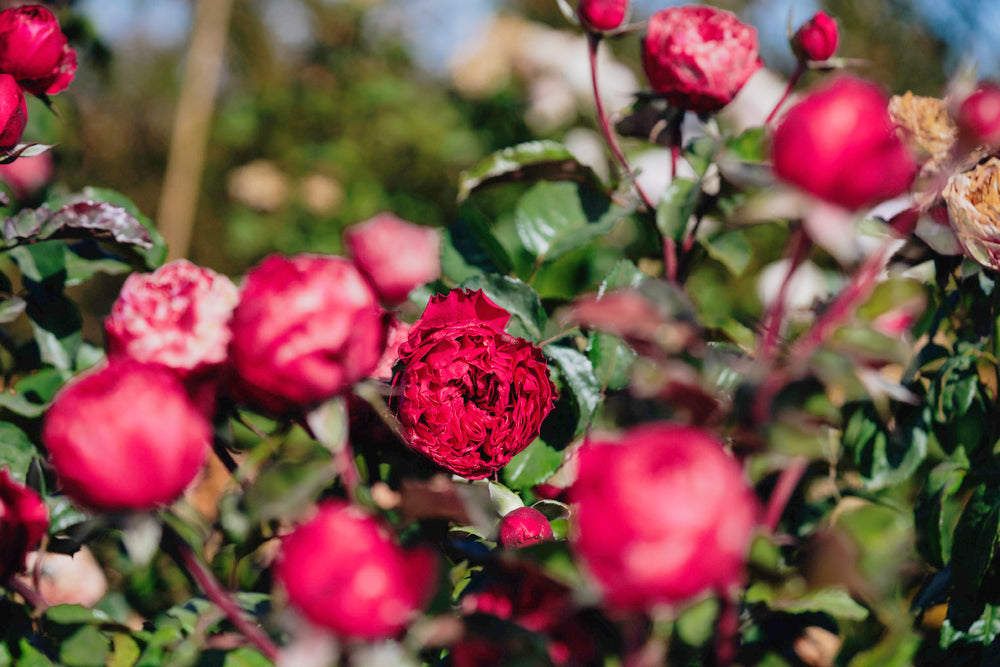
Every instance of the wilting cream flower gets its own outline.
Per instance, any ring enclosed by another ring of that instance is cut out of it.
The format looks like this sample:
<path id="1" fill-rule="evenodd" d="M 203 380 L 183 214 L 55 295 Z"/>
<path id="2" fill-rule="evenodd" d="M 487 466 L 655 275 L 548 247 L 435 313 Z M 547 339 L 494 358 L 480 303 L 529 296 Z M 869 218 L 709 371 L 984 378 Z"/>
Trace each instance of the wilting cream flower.
<path id="1" fill-rule="evenodd" d="M 951 225 L 967 255 L 985 267 L 1000 271 L 1000 159 L 993 157 L 967 171 L 954 174 L 949 180 L 942 193 L 947 205 Z"/>

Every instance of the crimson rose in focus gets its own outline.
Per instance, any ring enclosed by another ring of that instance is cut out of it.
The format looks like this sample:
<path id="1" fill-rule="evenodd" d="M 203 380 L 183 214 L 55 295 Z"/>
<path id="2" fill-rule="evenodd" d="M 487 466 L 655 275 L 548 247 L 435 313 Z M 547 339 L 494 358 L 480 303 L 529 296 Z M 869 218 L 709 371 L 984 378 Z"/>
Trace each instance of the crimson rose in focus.
<path id="1" fill-rule="evenodd" d="M 619 27 L 624 21 L 629 5 L 628 0 L 580 0 L 577 10 L 577 15 L 584 27 L 591 31 L 598 32 L 612 30 Z"/>
<path id="2" fill-rule="evenodd" d="M 836 51 L 839 40 L 839 34 L 836 22 L 824 12 L 820 11 L 800 27 L 791 40 L 792 48 L 798 58 L 802 61 L 825 61 L 832 57 Z"/>
<path id="3" fill-rule="evenodd" d="M 386 335 L 383 313 L 369 284 L 350 262 L 340 257 L 301 254 L 293 257 L 271 255 L 247 273 L 231 324 L 233 336 L 229 357 L 240 380 L 235 392 L 245 394 L 259 406 L 274 413 L 286 413 L 309 408 L 342 392 L 375 369 L 384 350 Z"/>
<path id="4" fill-rule="evenodd" d="M 50 10 L 40 5 L 12 7 L 0 13 L 0 71 L 12 75 L 27 92 L 37 95 L 52 95 L 60 92 L 68 86 L 77 69 L 76 53 L 69 45 L 56 18 Z"/>
<path id="5" fill-rule="evenodd" d="M 226 361 L 231 335 L 228 322 L 239 299 L 239 289 L 226 277 L 182 259 L 163 265 L 151 274 L 132 273 L 126 281 L 105 322 L 109 356 L 127 356 L 142 362 L 163 364 L 183 375 L 208 366 L 216 366 Z"/>
<path id="6" fill-rule="evenodd" d="M 109 511 L 151 509 L 177 499 L 199 471 L 205 460 L 211 438 L 211 429 L 207 420 L 190 400 L 180 379 L 167 368 L 123 358 L 77 378 L 57 393 L 46 415 L 42 439 L 65 492 L 78 503 L 91 509 Z"/>
<path id="7" fill-rule="evenodd" d="M 551 525 L 546 517 L 538 510 L 531 507 L 521 507 L 508 512 L 501 520 L 498 527 L 498 542 L 501 547 L 511 549 L 534 544 L 553 539 L 554 535 Z"/>
<path id="8" fill-rule="evenodd" d="M 707 6 L 684 6 L 657 11 L 650 19 L 643 45 L 643 67 L 653 90 L 670 104 L 685 110 L 706 113 L 718 111 L 732 100 L 753 73 L 762 67 L 756 29 L 738 20 L 733 13 Z"/>
<path id="9" fill-rule="evenodd" d="M 0 474 L 0 585 L 4 585 L 11 576 L 25 568 L 25 559 L 28 551 L 36 548 L 46 533 L 49 525 L 47 509 L 41 497 L 33 490 L 19 484 L 12 479 L 6 469 L 1 469 Z"/>
<path id="10" fill-rule="evenodd" d="M 537 437 L 542 422 L 554 405 L 556 396 L 542 352 L 529 342 L 503 332 L 511 315 L 491 301 L 480 291 L 452 291 L 447 296 L 433 296 L 420 320 L 415 323 L 399 353 L 404 368 L 393 380 L 399 396 L 398 417 L 410 447 L 446 469 L 469 479 L 482 479 L 503 467 Z"/>
<path id="11" fill-rule="evenodd" d="M 429 599 L 436 581 L 436 559 L 432 553 L 421 549 L 403 550 L 381 522 L 343 501 L 335 500 L 322 503 L 314 517 L 283 538 L 275 572 L 277 578 L 287 593 L 289 602 L 311 621 L 344 637 L 372 640 L 392 637 L 402 629 Z"/>
<path id="12" fill-rule="evenodd" d="M 851 210 L 861 209 L 902 194 L 909 188 L 917 169 L 915 160 L 895 130 L 888 112 L 888 100 L 876 84 L 842 75 L 810 93 L 785 114 L 773 133 L 771 149 L 774 170 L 778 177 L 824 200 Z"/>
<path id="13" fill-rule="evenodd" d="M 27 109 L 24 93 L 13 77 L 7 74 L 0 73 L 0 151 L 6 151 L 15 147 L 20 141 L 27 122 Z"/>
<path id="14" fill-rule="evenodd" d="M 360 271 L 369 278 L 383 302 L 392 305 L 403 302 L 414 288 L 436 279 L 440 276 L 440 234 L 437 230 L 412 224 L 389 213 L 383 213 L 363 222 L 350 226 L 344 231 L 343 238 L 347 251 Z"/>
<path id="15" fill-rule="evenodd" d="M 603 590 L 606 601 L 614 607 L 636 610 L 683 602 L 708 591 L 720 591 L 738 583 L 757 514 L 757 501 L 745 480 L 740 465 L 724 451 L 720 443 L 700 429 L 668 423 L 656 423 L 633 428 L 622 435 L 619 442 L 588 442 L 579 451 L 579 473 L 571 492 L 573 503 L 571 543 L 584 565 Z"/>

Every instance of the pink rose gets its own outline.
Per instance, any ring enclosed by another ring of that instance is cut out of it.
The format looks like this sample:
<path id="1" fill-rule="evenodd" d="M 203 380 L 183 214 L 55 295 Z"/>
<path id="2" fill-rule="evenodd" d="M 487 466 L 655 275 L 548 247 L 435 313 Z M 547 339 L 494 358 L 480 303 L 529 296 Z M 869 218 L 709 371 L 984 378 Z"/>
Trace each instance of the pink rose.
<path id="1" fill-rule="evenodd" d="M 312 622 L 343 637 L 372 640 L 392 637 L 402 630 L 429 598 L 435 587 L 437 560 L 431 552 L 422 549 L 404 551 L 381 522 L 343 501 L 334 500 L 322 503 L 314 517 L 283 538 L 275 572 L 276 577 L 287 593 L 289 602 Z"/>
<path id="2" fill-rule="evenodd" d="M 501 547 L 511 549 L 538 543 L 553 539 L 554 535 L 551 525 L 546 517 L 539 511 L 531 507 L 521 507 L 511 511 L 502 517 L 498 527 L 498 542 Z"/>
<path id="3" fill-rule="evenodd" d="M 60 92 L 68 86 L 77 69 L 76 53 L 70 46 L 55 17 L 49 9 L 39 5 L 13 7 L 0 13 L 0 71 L 12 75 L 27 92 L 37 95 L 52 95 Z"/>
<path id="4" fill-rule="evenodd" d="M 212 433 L 208 421 L 189 399 L 184 386 L 174 373 L 159 365 L 142 364 L 126 357 L 75 379 L 57 393 L 45 417 L 42 439 L 65 493 L 85 507 L 103 511 L 146 510 L 171 502 L 179 496 L 199 472 L 206 458 Z"/>
<path id="5" fill-rule="evenodd" d="M 388 213 L 383 213 L 363 222 L 350 226 L 344 231 L 343 238 L 348 253 L 361 272 L 370 279 L 383 302 L 392 305 L 403 302 L 414 288 L 436 279 L 440 276 L 440 235 L 437 230 L 412 224 Z"/>
<path id="6" fill-rule="evenodd" d="M 821 10 L 800 27 L 791 40 L 792 48 L 798 58 L 803 61 L 825 61 L 832 57 L 836 51 L 839 40 L 839 34 L 836 22 Z"/>
<path id="7" fill-rule="evenodd" d="M 240 387 L 258 406 L 275 413 L 286 413 L 305 409 L 337 395 L 368 375 L 375 369 L 384 350 L 386 334 L 383 313 L 369 284 L 349 261 L 339 257 L 302 254 L 292 257 L 271 255 L 246 274 L 239 303 L 235 310 L 231 324 L 233 339 L 230 351 L 232 364 L 239 378 Z"/>
<path id="8" fill-rule="evenodd" d="M 725 453 L 720 443 L 700 429 L 668 423 L 643 424 L 624 433 L 618 442 L 587 442 L 579 451 L 579 473 L 571 492 L 574 502 L 571 543 L 586 569 L 598 583 L 611 607 L 645 610 L 656 605 L 681 603 L 707 591 L 722 590 L 738 583 L 757 514 L 757 503 L 738 463 Z"/>
<path id="9" fill-rule="evenodd" d="M 452 291 L 447 295 L 433 297 L 422 316 L 413 327 L 399 354 L 404 367 L 393 381 L 399 395 L 398 417 L 410 447 L 448 470 L 470 479 L 485 478 L 503 467 L 537 437 L 542 422 L 554 405 L 556 396 L 542 352 L 529 342 L 504 333 L 504 328 L 511 315 L 491 301 L 480 291 Z"/>
<path id="10" fill-rule="evenodd" d="M 388 382 L 392 379 L 392 369 L 399 356 L 399 349 L 408 337 L 411 325 L 406 322 L 391 318 L 389 322 L 386 347 L 376 369 L 371 373 L 371 377 Z"/>
<path id="11" fill-rule="evenodd" d="M 0 180 L 9 186 L 14 196 L 24 198 L 37 192 L 47 185 L 52 178 L 53 170 L 53 162 L 50 151 L 29 157 L 19 157 L 11 163 L 0 164 Z"/>
<path id="12" fill-rule="evenodd" d="M 628 0 L 580 0 L 577 10 L 577 15 L 584 27 L 591 31 L 598 32 L 612 30 L 621 26 L 624 21 L 629 5 Z"/>
<path id="13" fill-rule="evenodd" d="M 888 99 L 875 84 L 848 76 L 841 76 L 828 82 L 809 94 L 785 114 L 773 133 L 771 151 L 774 170 L 778 177 L 824 200 L 851 210 L 861 209 L 904 193 L 914 178 L 917 167 L 913 157 L 895 131 L 888 112 Z"/>
<path id="14" fill-rule="evenodd" d="M 226 360 L 232 335 L 228 324 L 239 298 L 239 291 L 227 277 L 183 260 L 177 260 L 161 267 L 151 274 L 133 273 L 126 281 L 105 322 L 109 356 L 127 356 L 142 362 L 162 364 L 184 375 L 196 370 L 221 364 Z"/>
<path id="15" fill-rule="evenodd" d="M 0 546 L 0 585 L 4 585 L 7 580 L 17 572 L 24 570 L 27 552 L 37 547 L 48 530 L 49 524 L 47 509 L 40 496 L 34 491 L 13 481 L 6 469 L 0 469 Z"/>
<path id="16" fill-rule="evenodd" d="M 967 145 L 971 147 L 982 145 L 992 147 L 1000 145 L 1000 87 L 992 83 L 984 83 L 965 99 L 959 106 L 955 116 L 955 121 Z"/>
<path id="17" fill-rule="evenodd" d="M 718 111 L 732 100 L 753 73 L 762 67 L 756 30 L 738 20 L 733 13 L 707 6 L 685 6 L 658 11 L 650 18 L 643 46 L 643 63 L 645 72 L 653 90 L 670 104 L 685 110 L 706 113 Z"/>
<path id="18" fill-rule="evenodd" d="M 0 73 L 0 151 L 7 151 L 15 147 L 20 141 L 27 122 L 27 112 L 25 96 L 22 90 L 15 80 L 10 75 Z"/>

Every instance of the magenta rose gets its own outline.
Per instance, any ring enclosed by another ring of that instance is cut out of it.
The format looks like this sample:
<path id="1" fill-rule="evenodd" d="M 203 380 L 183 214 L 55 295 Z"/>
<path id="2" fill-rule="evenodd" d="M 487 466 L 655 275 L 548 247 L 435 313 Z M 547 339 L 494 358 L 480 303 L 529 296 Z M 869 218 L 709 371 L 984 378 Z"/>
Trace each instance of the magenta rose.
<path id="1" fill-rule="evenodd" d="M 160 365 L 143 364 L 127 358 L 121 358 L 75 379 L 58 392 L 46 414 L 42 439 L 65 493 L 85 507 L 104 511 L 148 510 L 175 500 L 195 477 L 204 463 L 211 440 L 211 428 L 206 418 L 191 401 L 180 379 L 171 371 Z"/>
<path id="2" fill-rule="evenodd" d="M 21 140 L 27 121 L 27 111 L 24 93 L 13 77 L 7 74 L 0 73 L 0 151 L 6 151 L 15 147 Z"/>
<path id="3" fill-rule="evenodd" d="M 584 27 L 593 32 L 599 32 L 612 30 L 621 26 L 628 11 L 629 4 L 628 0 L 580 0 L 577 10 L 577 15 Z"/>
<path id="4" fill-rule="evenodd" d="M 762 67 L 756 29 L 738 20 L 733 13 L 707 6 L 683 6 L 658 11 L 650 18 L 643 46 L 643 64 L 646 75 L 654 91 L 672 105 L 687 110 L 703 113 L 718 111 L 732 100 L 753 73 Z"/>
<path id="5" fill-rule="evenodd" d="M 778 177 L 824 200 L 854 211 L 905 193 L 918 170 L 915 160 L 895 130 L 888 111 L 888 99 L 875 84 L 848 76 L 841 76 L 828 82 L 806 96 L 784 115 L 775 129 L 771 142 L 771 153 L 774 171 Z"/>
<path id="6" fill-rule="evenodd" d="M 529 342 L 503 332 L 510 315 L 491 301 L 480 291 L 454 291 L 432 298 L 423 315 L 415 324 L 398 355 L 404 366 L 393 381 L 399 397 L 397 414 L 409 446 L 444 468 L 469 479 L 485 478 L 503 467 L 537 437 L 542 422 L 554 405 L 556 394 L 542 352 Z"/>
<path id="7" fill-rule="evenodd" d="M 987 82 L 981 85 L 960 103 L 955 115 L 955 121 L 966 145 L 970 147 L 981 145 L 992 147 L 1000 145 L 1000 88 L 996 84 Z"/>
<path id="8" fill-rule="evenodd" d="M 352 225 L 344 231 L 343 240 L 348 253 L 360 271 L 370 279 L 379 296 L 386 304 L 393 305 L 403 302 L 414 288 L 436 279 L 440 276 L 440 235 L 437 230 L 412 224 L 389 213 L 383 213 L 364 222 Z"/>
<path id="9" fill-rule="evenodd" d="M 0 546 L 0 586 L 4 584 L 11 576 L 24 569 L 27 552 L 37 547 L 46 533 L 49 525 L 47 509 L 41 497 L 34 491 L 13 481 L 6 469 L 0 469 Z"/>
<path id="10" fill-rule="evenodd" d="M 59 25 L 58 21 L 51 11 L 40 5 L 13 7 L 0 13 L 0 71 L 12 75 L 26 91 L 36 95 L 52 95 L 60 92 L 68 86 L 77 69 L 76 53 L 70 46 Z"/>
<path id="11" fill-rule="evenodd" d="M 537 509 L 530 507 L 521 507 L 513 510 L 504 515 L 498 525 L 497 541 L 501 547 L 511 549 L 534 544 L 553 539 L 554 535 L 551 525 L 546 517 Z"/>
<path id="12" fill-rule="evenodd" d="M 321 503 L 314 517 L 283 538 L 275 572 L 276 577 L 288 595 L 289 603 L 315 624 L 332 631 L 341 637 L 374 640 L 392 637 L 402 630 L 428 600 L 435 587 L 437 560 L 432 552 L 421 549 L 403 550 L 382 522 L 343 501 L 334 500 Z"/>
<path id="13" fill-rule="evenodd" d="M 105 322 L 109 356 L 127 356 L 142 362 L 162 364 L 184 375 L 202 368 L 220 365 L 227 359 L 228 347 L 232 337 L 229 326 L 233 311 L 239 299 L 239 290 L 227 277 L 183 260 L 176 260 L 161 267 L 151 274 L 133 273 L 126 281 Z"/>
<path id="14" fill-rule="evenodd" d="M 231 362 L 238 377 L 237 392 L 244 394 L 261 408 L 278 414 L 300 411 L 340 394 L 375 369 L 384 351 L 386 335 L 384 314 L 371 287 L 353 264 L 341 257 L 302 254 L 292 257 L 271 255 L 247 273 L 231 324 L 233 339 L 230 351 Z"/>
<path id="15" fill-rule="evenodd" d="M 825 61 L 832 57 L 836 51 L 839 41 L 839 32 L 836 22 L 824 12 L 820 11 L 798 29 L 791 39 L 792 48 L 798 58 L 803 61 Z"/>
<path id="16" fill-rule="evenodd" d="M 617 442 L 587 442 L 579 451 L 579 475 L 572 489 L 571 544 L 588 572 L 595 579 L 611 607 L 645 610 L 657 605 L 681 603 L 708 591 L 722 591 L 739 582 L 757 513 L 757 503 L 739 465 L 711 435 L 699 429 L 668 423 L 654 423 L 627 430 Z"/>

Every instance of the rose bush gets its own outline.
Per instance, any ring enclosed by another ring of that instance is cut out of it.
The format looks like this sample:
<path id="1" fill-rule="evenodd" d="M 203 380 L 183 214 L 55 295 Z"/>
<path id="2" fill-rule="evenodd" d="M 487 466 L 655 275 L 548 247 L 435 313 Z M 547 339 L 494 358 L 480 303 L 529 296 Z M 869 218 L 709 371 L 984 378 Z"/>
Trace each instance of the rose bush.
<path id="1" fill-rule="evenodd" d="M 357 267 L 371 282 L 383 302 L 392 305 L 406 300 L 407 295 L 415 288 L 440 277 L 440 234 L 438 230 L 419 226 L 384 212 L 364 222 L 350 226 L 344 231 L 343 238 L 346 249 Z"/>
<path id="2" fill-rule="evenodd" d="M 553 406 L 556 396 L 542 352 L 530 343 L 503 332 L 510 315 L 491 301 L 480 291 L 454 291 L 432 298 L 422 316 L 414 325 L 399 352 L 402 368 L 393 381 L 399 395 L 397 414 L 409 446 L 444 468 L 469 479 L 481 479 L 502 468 L 537 437 L 542 422 Z"/>
<path id="3" fill-rule="evenodd" d="M 436 581 L 437 559 L 428 551 L 420 549 L 405 551 L 396 543 L 384 525 L 359 509 L 341 501 L 328 501 L 319 505 L 314 516 L 282 539 L 275 573 L 291 604 L 312 622 L 343 637 L 373 640 L 390 637 L 401 631 L 432 594 Z"/>
<path id="4" fill-rule="evenodd" d="M 45 7 L 38 5 L 26 5 L 3 10 L 0 14 L 0 72 L 12 75 L 27 92 L 37 95 L 52 95 L 60 92 L 68 86 L 75 74 L 77 67 L 76 53 L 70 46 L 53 13 Z"/>
<path id="5" fill-rule="evenodd" d="M 41 497 L 34 491 L 14 481 L 6 469 L 0 469 L 0 586 L 4 585 L 11 576 L 24 569 L 28 551 L 36 548 L 47 533 L 49 522 L 47 509 Z"/>
<path id="6" fill-rule="evenodd" d="M 739 21 L 732 13 L 707 6 L 683 6 L 658 11 L 650 18 L 643 44 L 642 61 L 647 78 L 655 93 L 665 98 L 667 102 L 682 109 L 703 113 L 715 112 L 728 104 L 753 74 L 762 67 L 756 29 Z"/>

